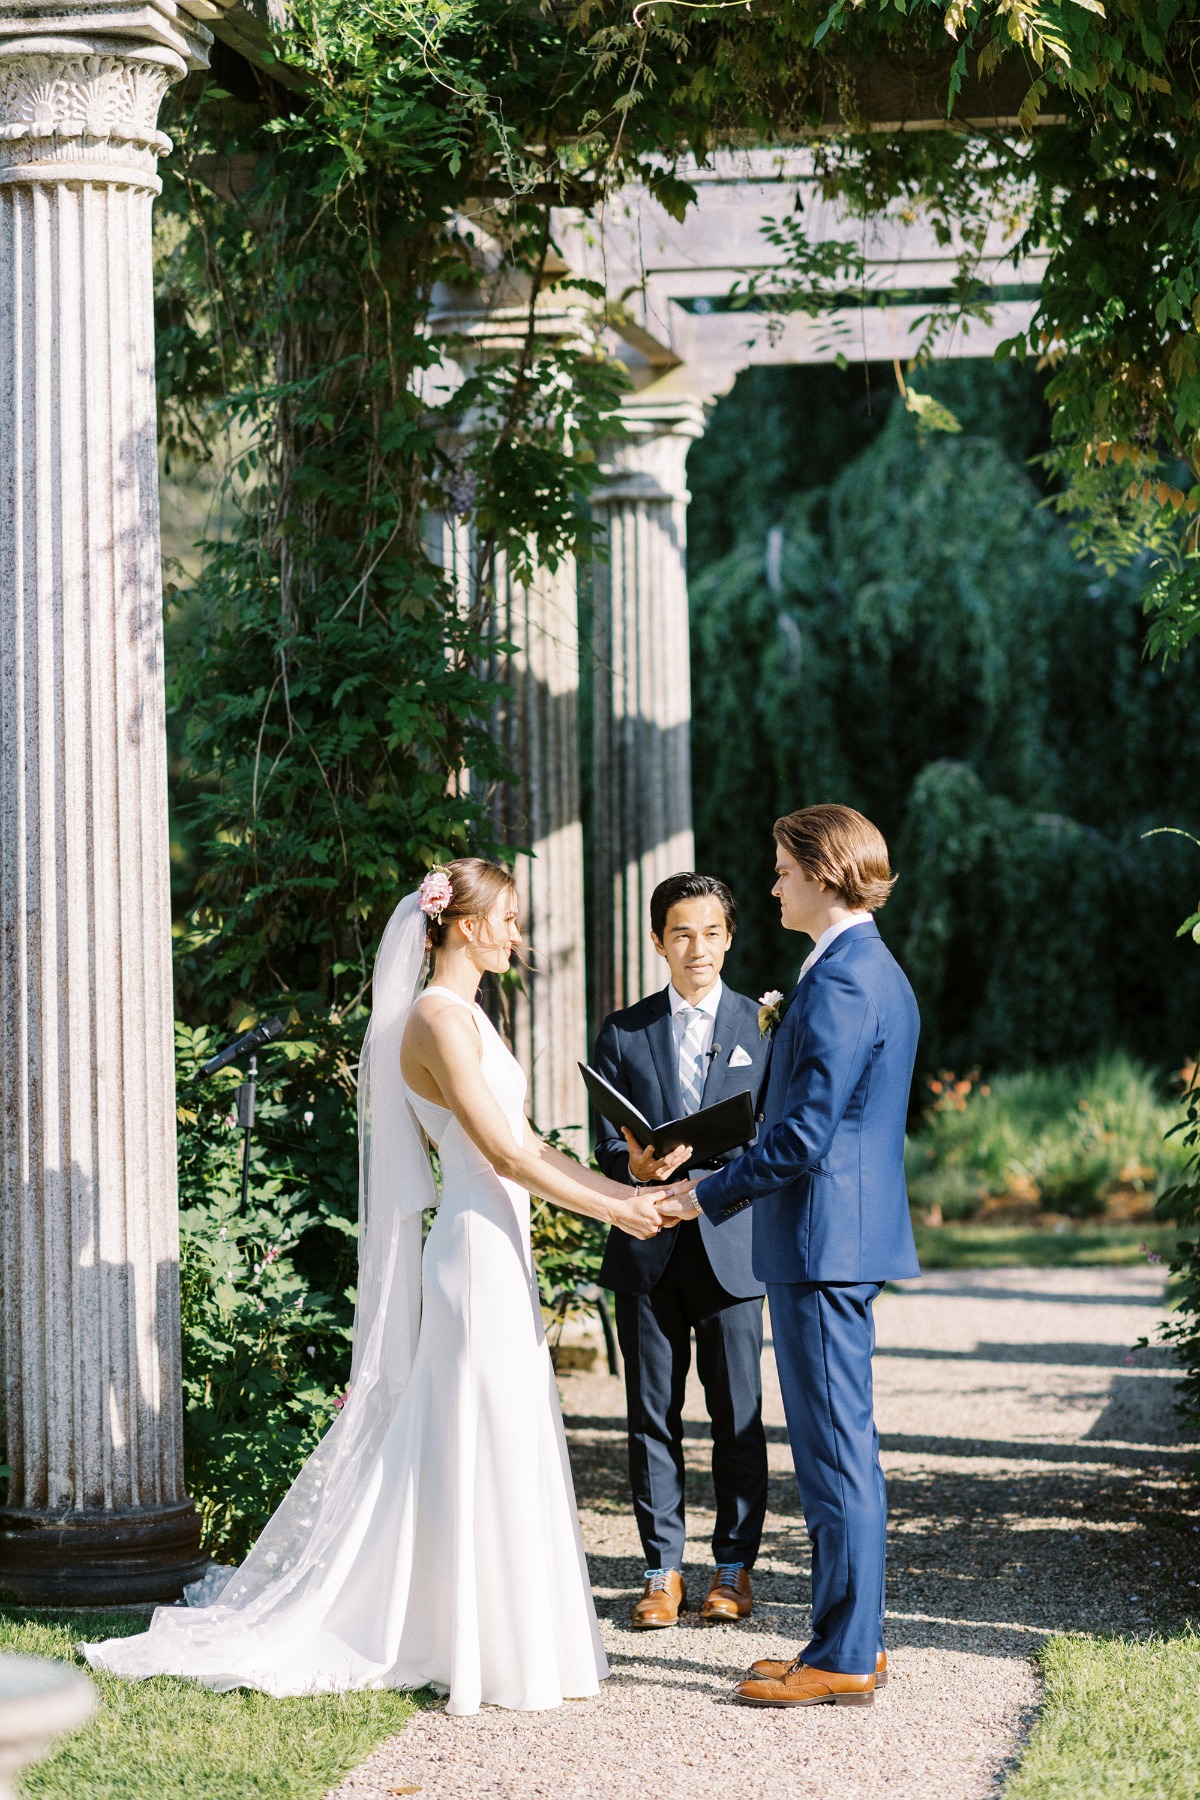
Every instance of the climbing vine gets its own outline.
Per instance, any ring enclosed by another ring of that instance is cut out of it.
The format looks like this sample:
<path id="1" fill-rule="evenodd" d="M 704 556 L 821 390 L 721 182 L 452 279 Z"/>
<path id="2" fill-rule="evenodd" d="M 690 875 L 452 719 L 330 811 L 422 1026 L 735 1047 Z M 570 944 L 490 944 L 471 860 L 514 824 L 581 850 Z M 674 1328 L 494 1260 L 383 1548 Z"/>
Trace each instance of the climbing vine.
<path id="1" fill-rule="evenodd" d="M 1113 564 L 1154 552 L 1155 648 L 1176 656 L 1199 629 L 1200 417 L 1197 89 L 1191 60 L 1197 8 L 1170 3 L 1104 11 L 1098 1 L 916 0 L 909 6 L 752 0 L 748 9 L 588 0 L 300 1 L 258 67 L 218 45 L 211 77 L 178 97 L 159 225 L 159 381 L 165 455 L 217 460 L 227 499 L 198 576 L 172 593 L 171 717 L 177 833 L 188 889 L 177 924 L 178 996 L 190 1029 L 218 1029 L 279 1007 L 308 1051 L 283 1069 L 261 1168 L 303 1224 L 275 1260 L 320 1283 L 326 1345 L 344 1327 L 353 1275 L 347 1195 L 299 1153 L 314 1098 L 341 1096 L 326 1138 L 350 1157 L 353 1076 L 374 943 L 398 892 L 432 861 L 466 847 L 492 849 L 488 795 L 506 776 L 487 728 L 494 697 L 491 596 L 499 579 L 589 548 L 586 497 L 623 377 L 605 349 L 606 296 L 564 274 L 553 243 L 552 203 L 590 208 L 637 172 L 677 217 L 694 197 L 686 163 L 729 141 L 813 141 L 825 187 L 865 214 L 895 204 L 921 209 L 968 244 L 1009 194 L 1014 248 L 1049 254 L 1038 319 L 1012 352 L 1050 365 L 1058 503 Z M 882 55 L 941 69 L 948 130 L 876 135 L 865 115 L 861 72 Z M 185 1197 L 197 1267 L 220 1268 L 220 1293 L 240 1292 L 264 1252 L 250 1237 L 237 1264 L 211 1249 L 218 1226 L 202 1173 L 209 1151 L 188 1138 L 201 1116 L 190 1088 L 183 1110 Z M 956 126 L 955 105 L 973 78 L 1024 68 L 1023 137 Z M 238 1391 L 251 1419 L 259 1391 L 307 1392 L 291 1336 L 266 1335 Z M 449 519 L 470 565 L 446 574 L 430 532 Z M 241 1504 L 203 1462 L 192 1479 Z M 967 259 L 959 303 L 978 304 Z M 547 329 L 537 298 L 551 297 L 559 326 Z M 189 1346 L 191 1381 L 204 1359 L 198 1336 Z M 335 1215 L 310 1203 L 324 1181 Z"/>

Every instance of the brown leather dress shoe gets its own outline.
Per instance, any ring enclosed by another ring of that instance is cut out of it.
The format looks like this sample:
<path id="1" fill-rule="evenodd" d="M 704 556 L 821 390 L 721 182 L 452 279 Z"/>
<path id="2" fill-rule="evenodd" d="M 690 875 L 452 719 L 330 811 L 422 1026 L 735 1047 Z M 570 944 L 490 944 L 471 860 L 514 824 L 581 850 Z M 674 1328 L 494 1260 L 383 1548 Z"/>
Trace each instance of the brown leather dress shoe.
<path id="1" fill-rule="evenodd" d="M 644 1590 L 634 1609 L 631 1622 L 635 1629 L 655 1629 L 678 1625 L 680 1613 L 687 1610 L 685 1585 L 679 1572 L 673 1569 L 647 1571 Z"/>
<path id="2" fill-rule="evenodd" d="M 750 1617 L 753 1609 L 749 1572 L 743 1567 L 731 1565 L 718 1565 L 710 1589 L 701 1609 L 700 1618 L 706 1621 L 722 1622 L 735 1621 Z"/>
<path id="3" fill-rule="evenodd" d="M 736 1699 L 743 1704 L 771 1707 L 799 1706 L 825 1704 L 864 1706 L 874 1705 L 875 1674 L 864 1676 L 825 1671 L 797 1662 L 791 1666 L 781 1680 L 747 1680 L 738 1685 Z"/>
<path id="4" fill-rule="evenodd" d="M 760 1659 L 751 1664 L 748 1678 L 756 1680 L 780 1680 L 796 1663 L 797 1658 L 790 1661 L 772 1659 Z M 875 1691 L 877 1692 L 888 1685 L 887 1651 L 880 1651 L 877 1658 L 875 1676 Z"/>

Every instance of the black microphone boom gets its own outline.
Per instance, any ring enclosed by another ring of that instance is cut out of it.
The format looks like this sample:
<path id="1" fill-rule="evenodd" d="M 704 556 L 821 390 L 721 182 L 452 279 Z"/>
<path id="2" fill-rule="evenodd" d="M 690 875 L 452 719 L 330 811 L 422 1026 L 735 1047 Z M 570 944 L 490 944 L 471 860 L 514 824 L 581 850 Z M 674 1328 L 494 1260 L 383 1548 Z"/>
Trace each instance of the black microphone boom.
<path id="1" fill-rule="evenodd" d="M 273 1017 L 246 1033 L 201 1066 L 200 1075 L 211 1076 L 240 1057 L 253 1052 L 283 1034 L 286 1028 L 284 1023 L 279 1017 Z"/>

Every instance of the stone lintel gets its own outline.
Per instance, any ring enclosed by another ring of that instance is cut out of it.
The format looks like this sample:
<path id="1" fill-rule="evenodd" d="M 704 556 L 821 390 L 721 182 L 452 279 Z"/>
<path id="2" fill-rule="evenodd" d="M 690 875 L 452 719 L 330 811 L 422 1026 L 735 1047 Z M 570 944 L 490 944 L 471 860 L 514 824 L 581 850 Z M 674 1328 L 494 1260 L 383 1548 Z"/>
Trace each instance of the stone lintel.
<path id="1" fill-rule="evenodd" d="M 117 54 L 141 60 L 161 60 L 180 74 L 206 68 L 213 37 L 206 27 L 170 0 L 86 0 L 69 8 L 40 5 L 27 0 L 0 0 L 0 59 L 36 54 Z"/>

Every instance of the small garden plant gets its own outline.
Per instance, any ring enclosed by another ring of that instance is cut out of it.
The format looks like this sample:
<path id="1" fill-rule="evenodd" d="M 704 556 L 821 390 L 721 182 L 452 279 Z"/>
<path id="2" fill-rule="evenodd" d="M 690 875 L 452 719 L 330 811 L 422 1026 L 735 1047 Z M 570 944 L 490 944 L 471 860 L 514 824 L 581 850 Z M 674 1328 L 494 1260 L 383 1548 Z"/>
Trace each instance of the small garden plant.
<path id="1" fill-rule="evenodd" d="M 947 1071 L 926 1080 L 927 1107 L 907 1146 L 906 1168 L 912 1205 L 930 1225 L 975 1219 L 1001 1224 L 1033 1223 L 1047 1215 L 1066 1222 L 1109 1217 L 1127 1221 L 1150 1217 L 1157 1197 L 1179 1179 L 1187 1161 L 1187 1148 L 1169 1136 L 1178 1114 L 1167 1087 L 1129 1057 L 1115 1052 L 1084 1068 L 1035 1069 L 982 1081 L 977 1070 L 961 1076 Z"/>

